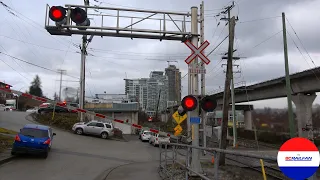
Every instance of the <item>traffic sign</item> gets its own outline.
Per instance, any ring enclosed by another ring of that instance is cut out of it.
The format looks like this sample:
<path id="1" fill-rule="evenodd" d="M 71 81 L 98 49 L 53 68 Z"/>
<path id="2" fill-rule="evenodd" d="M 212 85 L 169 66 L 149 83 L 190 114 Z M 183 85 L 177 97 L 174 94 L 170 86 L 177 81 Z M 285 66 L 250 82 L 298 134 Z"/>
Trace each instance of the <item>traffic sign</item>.
<path id="1" fill-rule="evenodd" d="M 176 136 L 180 134 L 182 132 L 182 128 L 179 124 L 174 128 L 175 132 L 174 135 Z"/>
<path id="2" fill-rule="evenodd" d="M 197 57 L 199 57 L 202 61 L 208 65 L 210 62 L 210 61 L 203 53 L 204 49 L 211 44 L 207 41 L 203 42 L 199 48 L 195 47 L 188 39 L 186 42 L 185 40 L 185 43 L 189 48 L 190 49 L 192 50 L 192 54 L 184 61 L 188 64 L 189 64 Z"/>
<path id="3" fill-rule="evenodd" d="M 189 74 L 206 74 L 206 69 L 202 69 L 201 67 L 197 67 L 195 68 L 189 68 Z"/>
<path id="4" fill-rule="evenodd" d="M 200 117 L 190 117 L 190 123 L 193 124 L 200 124 L 201 122 L 201 121 Z"/>
<path id="5" fill-rule="evenodd" d="M 178 125 L 180 124 L 187 118 L 187 114 L 185 114 L 182 116 L 179 115 L 178 111 L 176 111 L 172 116 Z"/>

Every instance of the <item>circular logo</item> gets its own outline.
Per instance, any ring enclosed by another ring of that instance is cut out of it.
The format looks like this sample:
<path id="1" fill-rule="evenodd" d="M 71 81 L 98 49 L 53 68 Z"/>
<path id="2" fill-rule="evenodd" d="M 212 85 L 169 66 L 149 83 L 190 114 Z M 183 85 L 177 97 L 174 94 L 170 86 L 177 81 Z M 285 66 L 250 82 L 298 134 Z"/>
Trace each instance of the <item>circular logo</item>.
<path id="1" fill-rule="evenodd" d="M 320 159 L 319 155 L 319 151 L 315 144 L 306 138 L 297 137 L 291 139 L 287 141 L 281 146 L 277 156 L 277 162 L 280 169 L 286 176 L 292 179 L 305 179 L 311 177 L 317 170 L 319 166 Z"/>

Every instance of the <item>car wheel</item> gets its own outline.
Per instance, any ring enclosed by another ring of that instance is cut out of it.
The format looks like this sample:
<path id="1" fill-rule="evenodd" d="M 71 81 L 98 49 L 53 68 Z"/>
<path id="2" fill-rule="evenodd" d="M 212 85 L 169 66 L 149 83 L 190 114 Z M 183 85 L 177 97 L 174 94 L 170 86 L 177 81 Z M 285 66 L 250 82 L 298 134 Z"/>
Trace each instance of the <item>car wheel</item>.
<path id="1" fill-rule="evenodd" d="M 48 156 L 48 152 L 49 151 L 45 152 L 42 156 L 45 160 Z"/>
<path id="2" fill-rule="evenodd" d="M 83 130 L 81 128 L 77 128 L 75 132 L 77 133 L 75 134 L 82 135 L 83 134 Z"/>
<path id="3" fill-rule="evenodd" d="M 13 151 L 11 151 L 11 155 L 13 156 L 17 154 Z"/>
<path id="4" fill-rule="evenodd" d="M 108 133 L 106 132 L 102 132 L 101 134 L 101 138 L 106 139 L 108 138 Z"/>

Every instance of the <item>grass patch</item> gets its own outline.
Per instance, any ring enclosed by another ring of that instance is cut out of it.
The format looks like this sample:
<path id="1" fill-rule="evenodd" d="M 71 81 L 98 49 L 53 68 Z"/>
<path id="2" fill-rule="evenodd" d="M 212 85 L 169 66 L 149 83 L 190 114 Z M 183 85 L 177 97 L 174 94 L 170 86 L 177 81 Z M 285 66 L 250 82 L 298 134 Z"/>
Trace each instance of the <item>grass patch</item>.
<path id="1" fill-rule="evenodd" d="M 54 116 L 53 120 L 52 118 L 52 113 L 43 114 L 39 114 L 34 113 L 32 116 L 34 120 L 42 124 L 57 127 L 66 130 L 71 131 L 74 124 L 79 122 L 78 118 L 78 114 L 72 113 L 55 113 Z M 114 132 L 114 137 L 117 138 L 121 139 L 123 138 L 122 133 L 123 132 L 119 129 L 115 129 Z"/>
<path id="2" fill-rule="evenodd" d="M 13 134 L 14 135 L 18 133 L 18 132 L 11 130 L 0 127 L 0 133 L 7 134 Z"/>
<path id="3" fill-rule="evenodd" d="M 0 152 L 2 152 L 6 150 L 11 147 L 12 147 L 12 144 L 14 140 L 14 137 L 7 136 L 3 135 L 0 135 Z"/>

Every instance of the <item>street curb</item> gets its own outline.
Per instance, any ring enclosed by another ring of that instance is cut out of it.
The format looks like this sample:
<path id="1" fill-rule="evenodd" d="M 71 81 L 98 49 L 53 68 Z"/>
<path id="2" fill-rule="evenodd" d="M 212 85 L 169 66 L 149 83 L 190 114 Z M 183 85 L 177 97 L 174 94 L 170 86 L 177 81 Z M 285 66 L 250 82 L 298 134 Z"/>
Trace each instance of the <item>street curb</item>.
<path id="1" fill-rule="evenodd" d="M 14 159 L 16 158 L 13 156 L 9 156 L 11 157 L 5 158 L 0 160 L 0 165 L 4 164 L 13 160 Z"/>

